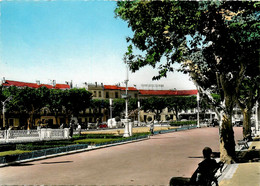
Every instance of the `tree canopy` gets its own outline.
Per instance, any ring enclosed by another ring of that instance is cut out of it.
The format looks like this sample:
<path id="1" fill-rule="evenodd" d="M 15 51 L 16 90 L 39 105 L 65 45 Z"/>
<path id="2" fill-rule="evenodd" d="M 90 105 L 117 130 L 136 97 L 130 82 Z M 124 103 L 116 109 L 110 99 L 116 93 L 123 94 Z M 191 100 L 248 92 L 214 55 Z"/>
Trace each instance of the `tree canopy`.
<path id="1" fill-rule="evenodd" d="M 159 73 L 154 79 L 158 79 L 162 77 L 166 77 L 168 72 L 174 72 L 173 63 L 181 63 L 182 68 L 179 70 L 189 74 L 200 91 L 208 96 L 210 101 L 214 104 L 216 111 L 222 117 L 222 121 L 220 125 L 221 157 L 223 161 L 232 162 L 235 158 L 235 145 L 231 119 L 234 105 L 237 101 L 240 90 L 245 77 L 250 77 L 259 76 L 259 42 L 260 36 L 259 29 L 260 25 L 259 20 L 259 2 L 241 1 L 234 2 L 230 1 L 160 1 L 156 2 L 146 1 L 130 1 L 126 2 L 118 2 L 115 11 L 116 15 L 126 21 L 134 33 L 133 37 L 128 37 L 126 41 L 130 43 L 125 56 L 126 60 L 133 72 L 144 66 L 149 65 L 158 69 Z M 217 92 L 221 97 L 222 104 L 216 104 L 216 101 L 210 95 Z M 254 72 L 250 74 L 251 67 L 255 67 Z"/>

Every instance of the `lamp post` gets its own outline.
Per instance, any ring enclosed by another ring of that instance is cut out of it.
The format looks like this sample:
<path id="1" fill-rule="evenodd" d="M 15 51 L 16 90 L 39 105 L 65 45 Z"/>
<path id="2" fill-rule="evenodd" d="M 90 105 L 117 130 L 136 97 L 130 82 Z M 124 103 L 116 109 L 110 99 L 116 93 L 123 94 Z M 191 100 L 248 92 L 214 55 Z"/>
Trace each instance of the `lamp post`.
<path id="1" fill-rule="evenodd" d="M 12 98 L 12 96 L 10 96 L 4 101 L 2 101 L 3 109 L 2 108 L 3 120 L 3 127 L 5 127 L 5 107 L 6 103 L 10 101 Z"/>
<path id="2" fill-rule="evenodd" d="M 112 98 L 109 99 L 110 107 L 110 119 L 112 119 Z"/>
<path id="3" fill-rule="evenodd" d="M 259 116 L 258 109 L 259 104 L 257 100 L 256 104 L 255 108 L 256 106 L 255 117 L 255 134 L 258 134 L 259 128 L 259 122 L 258 124 L 259 120 Z"/>
<path id="4" fill-rule="evenodd" d="M 126 65 L 126 74 L 127 74 L 125 82 L 126 86 L 125 102 L 126 109 L 125 112 L 125 123 L 124 121 L 125 125 L 125 129 L 123 137 L 129 137 L 130 135 L 129 131 L 129 127 L 128 112 L 128 80 L 129 82 L 128 75 L 128 65 Z"/>
<path id="5" fill-rule="evenodd" d="M 200 99 L 199 94 L 199 90 L 197 93 L 197 128 L 201 127 L 200 126 L 199 119 L 199 114 L 200 108 L 199 103 Z"/>
<path id="6" fill-rule="evenodd" d="M 138 100 L 138 126 L 140 126 L 140 100 Z"/>

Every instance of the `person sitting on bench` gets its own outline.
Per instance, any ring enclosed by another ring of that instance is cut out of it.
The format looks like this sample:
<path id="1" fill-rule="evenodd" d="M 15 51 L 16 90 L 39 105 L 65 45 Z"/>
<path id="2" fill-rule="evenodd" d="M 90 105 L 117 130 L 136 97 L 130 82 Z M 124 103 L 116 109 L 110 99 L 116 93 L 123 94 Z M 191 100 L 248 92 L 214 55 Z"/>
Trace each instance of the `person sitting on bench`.
<path id="1" fill-rule="evenodd" d="M 212 149 L 208 147 L 205 147 L 202 152 L 203 154 L 204 160 L 198 164 L 198 167 L 190 179 L 180 178 L 181 177 L 176 178 L 172 178 L 170 181 L 170 186 L 178 186 L 178 185 L 182 186 L 186 185 L 187 186 L 194 185 L 198 185 L 207 186 L 211 185 L 212 181 L 214 181 L 216 185 L 218 185 L 217 178 L 215 178 L 215 174 L 217 171 L 223 164 L 222 162 L 218 163 L 217 163 L 215 159 L 211 159 Z"/>

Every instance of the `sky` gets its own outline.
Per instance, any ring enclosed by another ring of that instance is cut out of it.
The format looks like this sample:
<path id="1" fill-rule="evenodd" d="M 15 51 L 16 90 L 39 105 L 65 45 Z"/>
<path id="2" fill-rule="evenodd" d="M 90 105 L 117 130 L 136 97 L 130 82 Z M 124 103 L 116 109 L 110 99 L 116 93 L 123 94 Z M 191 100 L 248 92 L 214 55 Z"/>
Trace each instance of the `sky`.
<path id="1" fill-rule="evenodd" d="M 121 86 L 125 86 L 123 82 L 127 78 L 126 66 L 123 62 L 123 56 L 127 49 L 126 37 L 134 35 L 127 23 L 119 18 L 115 18 L 114 10 L 116 6 L 116 1 L 101 1 L 59 0 L 54 1 L 40 0 L 15 0 L 9 1 L 3 0 L 0 4 L 0 78 L 26 82 L 36 82 L 37 79 L 42 83 L 50 83 L 53 79 L 58 83 L 65 83 L 65 81 L 72 81 L 74 86 L 82 87 L 84 83 L 102 83 L 108 85 L 121 84 Z M 176 89 L 180 90 L 189 89 L 195 89 L 194 84 L 189 79 L 188 75 L 176 72 L 169 74 L 167 78 L 163 78 L 158 81 L 152 81 L 152 77 L 158 74 L 158 70 L 151 67 L 145 67 L 134 73 L 129 73 L 129 86 L 135 85 L 140 89 Z"/>

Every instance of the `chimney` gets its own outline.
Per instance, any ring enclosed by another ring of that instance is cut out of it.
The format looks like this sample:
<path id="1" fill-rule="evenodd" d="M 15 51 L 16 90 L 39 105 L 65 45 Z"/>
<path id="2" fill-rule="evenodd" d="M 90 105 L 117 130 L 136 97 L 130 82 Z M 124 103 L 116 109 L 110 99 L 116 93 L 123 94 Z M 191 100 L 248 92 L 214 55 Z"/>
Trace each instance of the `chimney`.
<path id="1" fill-rule="evenodd" d="M 3 77 L 2 83 L 6 83 L 5 77 Z"/>
<path id="2" fill-rule="evenodd" d="M 70 86 L 70 88 L 73 88 L 73 84 L 71 79 Z"/>
<path id="3" fill-rule="evenodd" d="M 95 82 L 95 86 L 97 87 L 97 82 Z"/>
<path id="4" fill-rule="evenodd" d="M 54 81 L 51 83 L 53 83 L 53 87 L 57 86 L 56 85 L 56 80 L 52 80 Z"/>
<path id="5" fill-rule="evenodd" d="M 36 80 L 36 84 L 39 85 L 40 85 L 40 80 Z"/>

